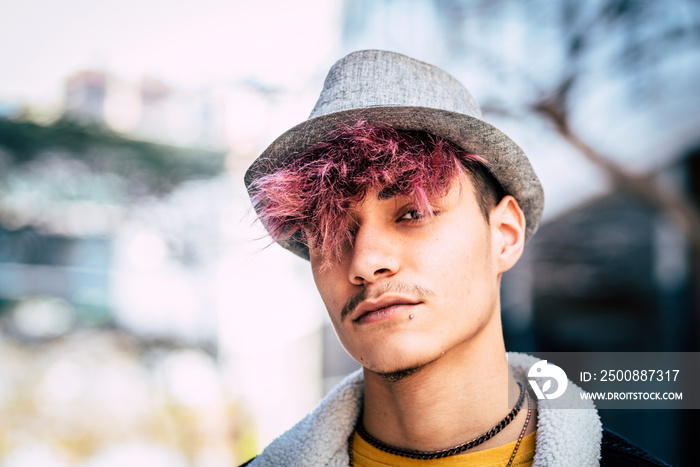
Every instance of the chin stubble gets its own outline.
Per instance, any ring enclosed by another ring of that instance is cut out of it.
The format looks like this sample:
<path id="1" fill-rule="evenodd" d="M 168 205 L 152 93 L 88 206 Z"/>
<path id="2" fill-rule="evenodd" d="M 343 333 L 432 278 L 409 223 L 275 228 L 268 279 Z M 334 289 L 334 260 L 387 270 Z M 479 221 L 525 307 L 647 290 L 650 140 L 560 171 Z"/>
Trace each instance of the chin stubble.
<path id="1" fill-rule="evenodd" d="M 380 372 L 369 370 L 371 371 L 384 379 L 389 382 L 394 383 L 401 381 L 420 372 L 426 368 L 434 363 L 432 360 L 431 362 L 389 372 Z"/>

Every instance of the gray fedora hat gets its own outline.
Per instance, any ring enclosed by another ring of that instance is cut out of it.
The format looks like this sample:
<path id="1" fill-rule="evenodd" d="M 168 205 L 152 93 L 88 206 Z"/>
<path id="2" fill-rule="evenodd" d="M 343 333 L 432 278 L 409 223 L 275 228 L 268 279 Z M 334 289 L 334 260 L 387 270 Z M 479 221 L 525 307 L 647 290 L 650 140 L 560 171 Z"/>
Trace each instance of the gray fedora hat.
<path id="1" fill-rule="evenodd" d="M 542 187 L 525 153 L 507 136 L 495 127 L 484 121 L 480 108 L 465 87 L 442 69 L 394 52 L 375 50 L 365 50 L 351 53 L 334 64 L 327 76 L 319 98 L 308 120 L 295 126 L 276 139 L 253 163 L 245 174 L 245 184 L 251 196 L 251 183 L 259 177 L 274 172 L 315 144 L 327 138 L 328 134 L 342 125 L 354 125 L 359 119 L 388 125 L 397 129 L 425 131 L 453 142 L 468 152 L 480 156 L 488 162 L 488 168 L 507 193 L 517 200 L 526 217 L 526 239 L 530 238 L 536 231 L 541 218 L 544 200 Z M 307 247 L 293 239 L 280 244 L 300 256 L 308 259 Z"/>

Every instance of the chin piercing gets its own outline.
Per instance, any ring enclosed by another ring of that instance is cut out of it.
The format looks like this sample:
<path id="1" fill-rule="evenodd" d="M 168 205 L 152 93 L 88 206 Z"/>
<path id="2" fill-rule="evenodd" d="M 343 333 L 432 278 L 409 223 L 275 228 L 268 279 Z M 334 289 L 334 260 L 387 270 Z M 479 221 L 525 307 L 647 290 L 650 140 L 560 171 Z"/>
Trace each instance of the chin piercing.
<path id="1" fill-rule="evenodd" d="M 414 316 L 412 313 L 410 316 L 409 314 L 409 319 L 413 319 L 414 317 Z"/>

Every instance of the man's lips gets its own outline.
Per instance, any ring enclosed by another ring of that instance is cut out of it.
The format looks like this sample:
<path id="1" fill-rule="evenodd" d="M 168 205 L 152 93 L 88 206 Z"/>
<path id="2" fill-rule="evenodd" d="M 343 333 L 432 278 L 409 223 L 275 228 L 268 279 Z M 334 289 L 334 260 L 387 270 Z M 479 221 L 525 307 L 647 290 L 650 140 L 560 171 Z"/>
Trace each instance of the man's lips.
<path id="1" fill-rule="evenodd" d="M 398 281 L 389 281 L 374 286 L 370 289 L 365 287 L 350 296 L 344 305 L 341 310 L 340 317 L 341 322 L 345 322 L 349 318 L 355 321 L 365 315 L 374 313 L 381 309 L 385 309 L 392 306 L 398 307 L 416 305 L 424 302 L 426 298 L 435 296 L 434 292 L 421 286 L 409 283 Z"/>
<path id="2" fill-rule="evenodd" d="M 351 314 L 350 317 L 353 322 L 357 322 L 368 319 L 372 313 L 385 312 L 390 313 L 391 309 L 400 306 L 412 306 L 422 303 L 421 301 L 408 297 L 396 294 L 384 294 L 376 299 L 370 300 L 365 300 L 360 303 Z"/>

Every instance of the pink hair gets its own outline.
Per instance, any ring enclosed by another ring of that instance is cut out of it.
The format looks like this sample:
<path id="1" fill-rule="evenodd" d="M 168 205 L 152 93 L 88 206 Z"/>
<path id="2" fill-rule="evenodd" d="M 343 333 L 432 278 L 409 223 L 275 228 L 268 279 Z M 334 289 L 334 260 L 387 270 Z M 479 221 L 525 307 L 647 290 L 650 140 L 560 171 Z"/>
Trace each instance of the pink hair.
<path id="1" fill-rule="evenodd" d="M 352 245 L 353 235 L 347 214 L 352 206 L 362 200 L 370 189 L 388 190 L 392 196 L 401 195 L 411 198 L 420 214 L 430 216 L 432 212 L 430 200 L 445 195 L 462 166 L 486 163 L 481 157 L 467 153 L 451 142 L 424 132 L 404 131 L 360 120 L 353 126 L 344 126 L 329 134 L 329 138 L 298 155 L 293 161 L 273 173 L 261 177 L 252 184 L 253 202 L 259 218 L 275 242 L 301 237 L 308 246 L 309 241 L 321 249 L 324 259 L 337 258 L 345 246 Z"/>

